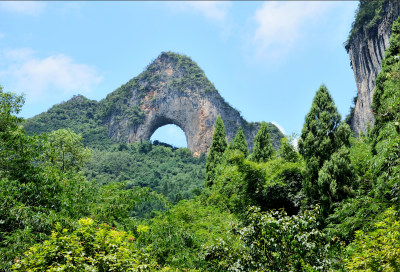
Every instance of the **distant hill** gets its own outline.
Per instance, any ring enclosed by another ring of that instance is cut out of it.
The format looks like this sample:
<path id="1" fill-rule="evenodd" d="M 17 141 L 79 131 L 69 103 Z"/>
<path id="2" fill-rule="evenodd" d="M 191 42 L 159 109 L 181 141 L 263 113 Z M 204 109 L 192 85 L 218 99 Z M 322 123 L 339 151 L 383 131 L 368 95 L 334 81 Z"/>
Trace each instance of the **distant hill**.
<path id="1" fill-rule="evenodd" d="M 156 59 L 140 74 L 126 83 L 99 102 L 78 95 L 65 102 L 56 105 L 47 111 L 27 120 L 24 128 L 30 133 L 41 133 L 63 128 L 69 128 L 83 135 L 84 145 L 101 149 L 116 142 L 122 142 L 129 143 L 149 140 L 152 135 L 158 128 L 167 124 L 174 124 L 180 127 L 186 134 L 188 141 L 188 147 L 196 157 L 208 151 L 211 142 L 216 116 L 220 114 L 225 124 L 227 139 L 233 140 L 239 126 L 242 126 L 251 151 L 253 144 L 253 140 L 261 123 L 248 123 L 241 116 L 239 112 L 228 104 L 220 95 L 213 84 L 206 77 L 204 73 L 195 62 L 186 56 L 170 52 L 164 52 Z M 270 133 L 274 146 L 278 148 L 280 139 L 284 136 L 275 125 L 269 123 Z"/>

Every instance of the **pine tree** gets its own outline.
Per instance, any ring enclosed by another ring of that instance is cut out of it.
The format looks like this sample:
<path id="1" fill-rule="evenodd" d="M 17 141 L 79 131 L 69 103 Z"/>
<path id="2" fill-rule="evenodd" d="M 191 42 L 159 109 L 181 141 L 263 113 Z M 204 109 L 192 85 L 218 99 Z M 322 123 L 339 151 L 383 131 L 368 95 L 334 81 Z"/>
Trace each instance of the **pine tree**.
<path id="1" fill-rule="evenodd" d="M 324 162 L 323 166 L 318 173 L 318 192 L 320 197 L 321 207 L 321 211 L 324 218 L 331 212 L 332 203 L 339 202 L 347 197 L 352 191 L 352 184 L 355 179 L 355 171 L 351 164 L 349 153 L 349 150 L 346 146 L 342 146 L 337 152 L 333 153 L 330 159 Z"/>
<path id="2" fill-rule="evenodd" d="M 294 163 L 298 161 L 299 157 L 299 156 L 295 148 L 289 141 L 289 140 L 285 137 L 281 139 L 280 143 L 281 143 L 279 151 L 280 158 L 281 156 L 285 161 L 292 162 Z"/>
<path id="3" fill-rule="evenodd" d="M 260 127 L 255 137 L 254 142 L 253 152 L 251 155 L 250 159 L 255 162 L 266 162 L 271 159 L 274 155 L 275 154 L 275 150 L 271 142 L 270 135 L 268 131 L 268 126 L 266 122 L 262 122 Z"/>
<path id="4" fill-rule="evenodd" d="M 239 127 L 235 137 L 233 141 L 229 144 L 228 149 L 231 150 L 235 149 L 241 151 L 244 155 L 246 157 L 249 155 L 248 146 L 245 136 L 241 127 Z"/>
<path id="5" fill-rule="evenodd" d="M 220 115 L 218 115 L 216 121 L 213 136 L 212 142 L 209 153 L 207 157 L 206 166 L 206 183 L 205 181 L 206 186 L 212 186 L 215 178 L 215 171 L 217 166 L 221 163 L 223 155 L 227 147 L 227 142 L 225 136 L 225 130 L 224 126 L 223 121 Z"/>
<path id="6" fill-rule="evenodd" d="M 300 154 L 304 157 L 306 164 L 303 186 L 306 194 L 312 202 L 319 201 L 324 198 L 323 194 L 328 194 L 328 191 L 322 189 L 329 185 L 324 183 L 319 185 L 318 181 L 319 175 L 319 170 L 323 167 L 325 162 L 330 160 L 333 153 L 339 150 L 342 145 L 348 145 L 350 133 L 350 130 L 347 124 L 340 125 L 341 116 L 338 112 L 333 100 L 326 86 L 322 85 L 317 92 L 313 100 L 312 106 L 306 118 L 298 144 Z"/>

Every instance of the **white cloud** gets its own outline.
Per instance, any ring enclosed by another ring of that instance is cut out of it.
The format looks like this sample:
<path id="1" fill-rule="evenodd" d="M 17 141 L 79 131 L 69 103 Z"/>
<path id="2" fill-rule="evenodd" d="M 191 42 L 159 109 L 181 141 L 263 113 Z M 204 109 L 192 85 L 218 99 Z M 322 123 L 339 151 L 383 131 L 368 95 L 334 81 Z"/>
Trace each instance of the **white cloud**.
<path id="1" fill-rule="evenodd" d="M 28 48 L 20 48 L 16 49 L 7 49 L 3 51 L 3 53 L 4 57 L 12 61 L 22 61 L 30 58 L 33 56 L 34 52 L 32 49 Z"/>
<path id="2" fill-rule="evenodd" d="M 226 19 L 228 12 L 231 3 L 223 1 L 222 2 L 218 1 L 193 1 L 183 2 L 180 1 L 176 2 L 170 2 L 169 4 L 171 8 L 175 11 L 188 12 L 192 12 L 199 13 L 208 19 L 210 19 L 218 21 L 222 21 Z"/>
<path id="3" fill-rule="evenodd" d="M 17 49 L 3 52 L 5 60 L 10 64 L 0 71 L 0 78 L 5 78 L 16 92 L 23 92 L 27 95 L 27 99 L 32 102 L 50 96 L 54 96 L 56 91 L 63 94 L 88 93 L 92 90 L 93 86 L 99 83 L 103 79 L 98 74 L 95 68 L 85 64 L 76 63 L 72 58 L 62 54 L 53 55 L 43 58 L 34 57 L 34 51 L 30 49 Z"/>
<path id="4" fill-rule="evenodd" d="M 0 39 L 4 38 L 5 36 L 6 35 L 0 32 Z"/>
<path id="5" fill-rule="evenodd" d="M 265 55 L 279 57 L 287 53 L 303 35 L 302 31 L 304 27 L 316 24 L 323 14 L 331 5 L 332 3 L 311 1 L 303 2 L 294 1 L 284 2 L 276 2 L 269 1 L 264 3 L 260 9 L 256 10 L 255 14 L 253 18 L 257 24 L 257 28 L 253 34 L 253 42 L 257 46 L 257 55 Z"/>
<path id="6" fill-rule="evenodd" d="M 1 1 L 0 4 L 0 9 L 4 10 L 8 12 L 16 13 L 25 15 L 38 16 L 42 12 L 45 7 L 45 3 L 44 2 L 32 1 Z"/>
<path id="7" fill-rule="evenodd" d="M 272 125 L 273 123 L 285 136 L 285 131 L 283 127 L 281 125 L 274 121 L 271 121 Z"/>

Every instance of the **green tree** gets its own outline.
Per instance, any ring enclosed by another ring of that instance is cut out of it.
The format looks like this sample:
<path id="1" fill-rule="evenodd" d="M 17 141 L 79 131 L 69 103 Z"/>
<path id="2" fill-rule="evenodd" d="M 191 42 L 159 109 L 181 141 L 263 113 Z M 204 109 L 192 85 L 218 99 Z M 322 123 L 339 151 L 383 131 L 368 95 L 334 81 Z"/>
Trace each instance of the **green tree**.
<path id="1" fill-rule="evenodd" d="M 324 84 L 317 91 L 312 103 L 312 106 L 309 112 L 306 116 L 305 121 L 298 144 L 300 154 L 304 157 L 306 164 L 305 175 L 303 187 L 307 196 L 310 198 L 311 202 L 321 199 L 320 198 L 318 187 L 318 172 L 322 167 L 325 161 L 329 160 L 331 156 L 337 149 L 337 142 L 335 138 L 335 133 L 340 123 L 341 117 L 328 90 Z"/>
<path id="2" fill-rule="evenodd" d="M 295 148 L 289 141 L 286 137 L 285 137 L 281 139 L 280 143 L 281 143 L 279 151 L 280 158 L 281 156 L 285 161 L 294 163 L 298 161 L 299 160 L 299 156 Z"/>
<path id="3" fill-rule="evenodd" d="M 255 162 L 266 162 L 271 159 L 274 155 L 275 154 L 275 150 L 271 142 L 270 135 L 268 131 L 268 125 L 266 122 L 262 122 L 260 127 L 255 137 L 253 151 L 250 157 L 251 160 Z"/>
<path id="4" fill-rule="evenodd" d="M 135 241 L 135 237 L 131 234 L 123 231 L 118 231 L 106 224 L 98 224 L 91 219 L 79 219 L 76 230 L 70 231 L 57 224 L 55 231 L 53 231 L 50 239 L 34 246 L 29 249 L 19 261 L 18 258 L 12 268 L 12 271 L 117 271 L 121 272 L 126 271 L 157 271 L 161 270 L 153 259 L 149 255 L 138 248 Z M 147 227 L 143 226 L 139 230 L 146 231 Z"/>
<path id="5" fill-rule="evenodd" d="M 331 262 L 329 254 L 329 243 L 325 234 L 318 229 L 318 207 L 310 211 L 305 211 L 301 214 L 292 216 L 288 216 L 285 211 L 273 211 L 261 212 L 259 207 L 250 207 L 247 212 L 245 222 L 240 226 L 233 226 L 232 232 L 238 235 L 237 239 L 243 241 L 244 245 L 239 248 L 231 248 L 232 242 L 221 239 L 217 240 L 215 245 L 207 247 L 206 258 L 218 266 L 211 271 L 328 271 L 331 266 Z"/>
<path id="6" fill-rule="evenodd" d="M 264 163 L 257 163 L 250 161 L 244 157 L 243 153 L 237 150 L 230 150 L 225 153 L 225 159 L 224 164 L 219 166 L 218 171 L 212 189 L 208 193 L 206 202 L 217 206 L 221 206 L 225 207 L 240 217 L 245 213 L 248 207 L 254 205 L 259 206 L 262 210 L 277 209 L 284 208 L 287 213 L 294 214 L 298 213 L 298 206 L 301 197 L 299 193 L 301 189 L 302 177 L 301 173 L 304 166 L 304 162 L 299 160 L 295 163 L 285 161 L 281 158 L 277 158 Z"/>
<path id="7" fill-rule="evenodd" d="M 201 269 L 208 264 L 204 258 L 204 248 L 208 245 L 213 244 L 215 240 L 222 238 L 236 240 L 229 231 L 234 224 L 238 224 L 237 219 L 231 214 L 227 212 L 220 207 L 209 205 L 205 205 L 196 198 L 191 200 L 183 200 L 164 213 L 152 219 L 149 225 L 149 231 L 138 237 L 138 241 L 146 245 L 151 244 L 153 249 L 151 253 L 160 265 L 166 265 L 178 269 L 172 271 L 206 271 L 206 269 Z"/>
<path id="8" fill-rule="evenodd" d="M 21 109 L 24 102 L 24 96 L 19 96 L 15 94 L 3 91 L 1 84 L 0 87 L 0 132 L 2 136 L 7 131 L 11 129 L 16 129 L 17 126 L 20 125 L 23 119 L 14 115 L 19 113 Z"/>
<path id="9" fill-rule="evenodd" d="M 88 148 L 83 146 L 82 140 L 82 136 L 73 132 L 72 130 L 68 129 L 60 129 L 50 133 L 49 136 L 48 147 L 45 153 L 46 159 L 51 163 L 58 168 L 63 172 L 72 171 L 79 171 L 89 160 L 91 156 L 91 150 Z"/>
<path id="10" fill-rule="evenodd" d="M 318 193 L 321 197 L 321 212 L 324 217 L 330 213 L 332 205 L 336 202 L 339 202 L 352 193 L 352 186 L 355 179 L 355 173 L 350 160 L 348 147 L 343 147 L 333 154 L 330 159 L 325 162 L 318 174 Z"/>
<path id="11" fill-rule="evenodd" d="M 206 183 L 205 181 L 206 186 L 210 186 L 214 183 L 216 169 L 219 164 L 221 164 L 223 157 L 223 155 L 227 147 L 227 143 L 225 135 L 225 129 L 222 118 L 219 114 L 217 117 L 213 135 L 213 137 L 209 153 L 207 157 L 206 166 Z"/>
<path id="12" fill-rule="evenodd" d="M 245 156 L 246 157 L 249 155 L 248 144 L 246 140 L 245 136 L 241 127 L 239 127 L 235 137 L 233 141 L 229 144 L 228 149 L 233 150 L 231 149 L 236 149 L 241 151 Z"/>
<path id="13" fill-rule="evenodd" d="M 42 161 L 40 155 L 43 151 L 45 141 L 45 137 L 29 136 L 20 125 L 23 119 L 16 116 L 23 104 L 23 97 L 3 91 L 0 86 L 0 208 L 0 270 L 9 268 L 13 259 L 30 245 L 50 231 L 52 221 L 56 216 L 55 212 L 60 206 L 60 201 L 58 197 L 61 191 L 59 174 L 55 169 L 49 168 Z"/>

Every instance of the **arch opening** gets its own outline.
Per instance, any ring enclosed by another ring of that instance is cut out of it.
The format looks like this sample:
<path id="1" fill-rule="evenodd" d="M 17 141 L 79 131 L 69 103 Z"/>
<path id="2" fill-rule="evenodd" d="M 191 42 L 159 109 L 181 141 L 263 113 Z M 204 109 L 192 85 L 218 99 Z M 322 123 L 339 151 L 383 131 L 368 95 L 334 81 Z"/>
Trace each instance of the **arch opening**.
<path id="1" fill-rule="evenodd" d="M 154 142 L 156 141 L 168 144 L 178 148 L 182 148 L 180 147 L 186 148 L 188 147 L 187 138 L 183 130 L 178 126 L 174 124 L 167 124 L 159 127 L 153 132 L 150 138 L 151 141 Z"/>

